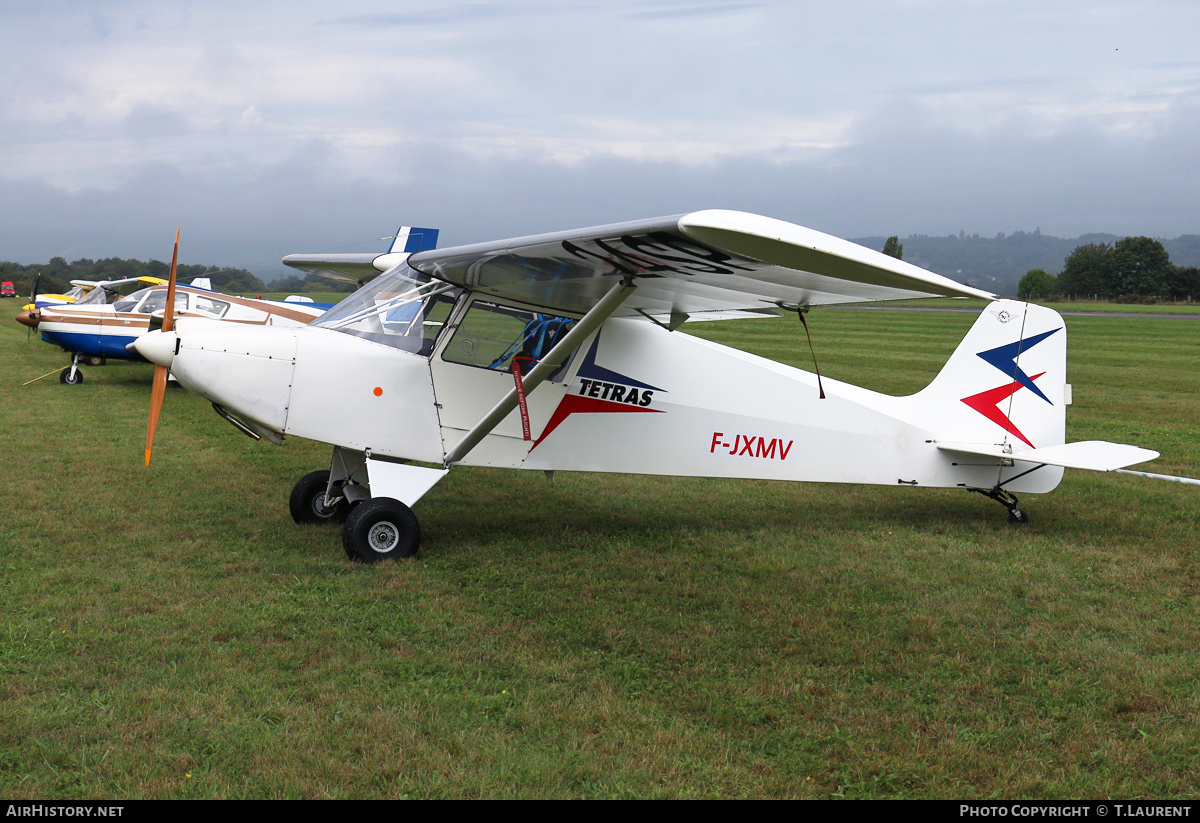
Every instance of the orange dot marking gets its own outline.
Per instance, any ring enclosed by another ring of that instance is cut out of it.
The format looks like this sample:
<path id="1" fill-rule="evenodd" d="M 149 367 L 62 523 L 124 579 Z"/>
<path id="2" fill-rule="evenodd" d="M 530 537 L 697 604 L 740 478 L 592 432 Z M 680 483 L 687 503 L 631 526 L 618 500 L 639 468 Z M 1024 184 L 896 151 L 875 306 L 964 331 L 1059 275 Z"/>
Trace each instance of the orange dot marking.
<path id="1" fill-rule="evenodd" d="M 383 391 L 381 387 L 376 387 L 374 390 L 374 395 L 378 397 L 382 395 Z"/>

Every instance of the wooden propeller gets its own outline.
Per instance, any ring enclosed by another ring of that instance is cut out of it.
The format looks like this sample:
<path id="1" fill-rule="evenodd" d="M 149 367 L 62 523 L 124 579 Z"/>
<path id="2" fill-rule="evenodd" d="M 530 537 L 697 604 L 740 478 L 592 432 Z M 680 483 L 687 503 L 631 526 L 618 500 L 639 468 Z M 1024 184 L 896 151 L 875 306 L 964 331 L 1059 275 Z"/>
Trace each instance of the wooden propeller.
<path id="1" fill-rule="evenodd" d="M 153 379 L 151 401 L 145 447 L 145 465 L 149 468 L 153 443 L 164 398 L 169 368 L 156 364 Z M 173 327 L 178 249 L 180 231 L 177 227 L 168 283 L 167 297 L 162 327 L 164 333 L 172 331 Z"/>

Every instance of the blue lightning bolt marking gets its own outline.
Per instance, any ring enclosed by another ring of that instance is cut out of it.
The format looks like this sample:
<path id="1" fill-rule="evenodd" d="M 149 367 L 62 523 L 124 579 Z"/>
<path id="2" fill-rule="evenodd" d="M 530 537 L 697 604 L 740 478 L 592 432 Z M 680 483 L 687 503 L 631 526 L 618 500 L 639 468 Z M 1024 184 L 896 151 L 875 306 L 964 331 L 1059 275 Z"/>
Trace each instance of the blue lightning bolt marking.
<path id="1" fill-rule="evenodd" d="M 979 353 L 978 356 L 1029 390 L 1048 403 L 1053 404 L 1016 363 L 1017 358 L 1021 352 L 1026 351 L 1061 329 L 1061 327 L 1039 335 Z"/>
<path id="2" fill-rule="evenodd" d="M 657 391 L 666 391 L 658 387 L 631 378 L 596 364 L 595 360 L 600 337 L 598 333 L 586 355 L 584 361 L 577 373 L 577 377 L 587 378 L 616 383 Z"/>

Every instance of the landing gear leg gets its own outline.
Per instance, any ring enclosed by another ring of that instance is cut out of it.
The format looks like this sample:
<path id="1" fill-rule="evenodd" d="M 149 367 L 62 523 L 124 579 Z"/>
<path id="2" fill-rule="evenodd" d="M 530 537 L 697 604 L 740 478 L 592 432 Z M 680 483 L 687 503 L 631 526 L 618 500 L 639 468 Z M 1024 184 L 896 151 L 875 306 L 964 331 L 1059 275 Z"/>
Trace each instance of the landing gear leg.
<path id="1" fill-rule="evenodd" d="M 1007 509 L 1009 513 L 1009 522 L 1016 523 L 1025 523 L 1029 522 L 1028 514 L 1018 507 L 1018 500 L 1016 496 L 1005 490 L 998 487 L 989 490 L 981 489 L 970 489 L 994 500 Z"/>
<path id="2" fill-rule="evenodd" d="M 79 384 L 83 382 L 83 377 L 82 373 L 79 369 L 78 365 L 81 358 L 80 354 L 75 353 L 72 358 L 71 366 L 60 373 L 60 382 L 64 384 L 73 385 Z"/>

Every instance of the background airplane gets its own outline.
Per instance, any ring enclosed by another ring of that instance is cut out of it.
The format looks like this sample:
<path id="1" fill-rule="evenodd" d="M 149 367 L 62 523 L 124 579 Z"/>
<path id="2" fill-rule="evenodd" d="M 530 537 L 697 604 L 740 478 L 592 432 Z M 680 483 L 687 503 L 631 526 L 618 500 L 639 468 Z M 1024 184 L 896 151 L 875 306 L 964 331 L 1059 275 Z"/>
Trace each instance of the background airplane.
<path id="1" fill-rule="evenodd" d="M 81 280 L 70 280 L 72 288 L 64 293 L 38 293 L 39 277 L 35 276 L 29 303 L 22 308 L 24 310 L 69 304 L 77 305 L 107 303 L 120 296 L 125 291 L 122 287 L 138 284 L 144 287 L 168 284 L 166 279 L 148 276 L 97 281 Z M 197 278 L 192 284 L 205 288 L 211 288 L 207 278 Z"/>
<path id="2" fill-rule="evenodd" d="M 60 382 L 74 386 L 84 380 L 79 364 L 102 365 L 110 358 L 144 361 L 143 357 L 127 347 L 137 338 L 160 325 L 168 300 L 168 290 L 174 287 L 174 314 L 243 324 L 304 326 L 329 308 L 329 304 L 261 300 L 234 296 L 212 291 L 207 278 L 198 278 L 189 286 L 178 286 L 156 278 L 129 278 L 115 281 L 74 281 L 81 290 L 80 296 L 71 303 L 48 303 L 35 296 L 34 302 L 16 316 L 17 322 L 41 333 L 42 339 L 71 354 L 71 364 L 60 373 Z M 119 286 L 142 282 L 151 279 L 155 284 L 120 297 Z M 113 303 L 105 302 L 114 296 L 119 297 Z"/>

